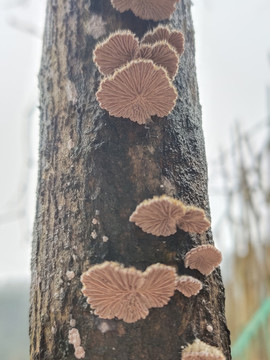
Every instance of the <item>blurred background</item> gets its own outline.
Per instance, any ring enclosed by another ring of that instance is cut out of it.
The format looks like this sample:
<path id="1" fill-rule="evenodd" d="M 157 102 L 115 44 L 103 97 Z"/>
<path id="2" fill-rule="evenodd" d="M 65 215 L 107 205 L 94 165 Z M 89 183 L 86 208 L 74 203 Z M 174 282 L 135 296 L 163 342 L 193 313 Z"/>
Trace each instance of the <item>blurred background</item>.
<path id="1" fill-rule="evenodd" d="M 209 189 L 214 237 L 217 246 L 223 254 L 222 272 L 226 289 L 227 320 L 232 334 L 233 360 L 270 360 L 270 167 L 270 0 L 193 0 L 193 17 L 195 26 L 197 70 L 203 114 L 203 121 L 209 170 Z M 45 0 L 0 0 L 0 148 L 1 177 L 0 183 L 0 358 L 7 360 L 28 360 L 28 298 L 30 275 L 31 236 L 35 207 L 35 192 L 37 173 L 38 145 L 38 91 L 37 78 L 41 55 L 43 26 L 45 17 Z"/>

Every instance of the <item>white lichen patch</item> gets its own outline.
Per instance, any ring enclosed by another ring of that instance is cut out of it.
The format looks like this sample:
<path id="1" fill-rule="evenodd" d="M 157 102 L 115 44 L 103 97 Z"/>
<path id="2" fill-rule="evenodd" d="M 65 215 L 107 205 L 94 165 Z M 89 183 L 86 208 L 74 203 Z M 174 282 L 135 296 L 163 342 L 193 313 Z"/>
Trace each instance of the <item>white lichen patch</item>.
<path id="1" fill-rule="evenodd" d="M 97 237 L 97 233 L 94 229 L 91 233 L 91 237 L 94 239 L 98 238 Z"/>
<path id="2" fill-rule="evenodd" d="M 68 279 L 68 280 L 72 280 L 75 276 L 75 275 L 74 271 L 68 271 L 67 270 L 66 275 Z"/>
<path id="3" fill-rule="evenodd" d="M 87 34 L 92 36 L 93 38 L 97 40 L 97 39 L 106 34 L 106 27 L 105 29 L 106 22 L 104 22 L 101 16 L 94 14 L 92 14 L 85 24 L 85 29 Z"/>
<path id="4" fill-rule="evenodd" d="M 76 320 L 75 319 L 71 319 L 70 321 L 70 325 L 71 327 L 75 327 L 76 325 Z"/>
<path id="5" fill-rule="evenodd" d="M 67 80 L 66 85 L 66 93 L 68 101 L 74 103 L 77 101 L 77 91 L 74 83 L 69 80 Z"/>
<path id="6" fill-rule="evenodd" d="M 103 236 L 102 238 L 103 242 L 106 242 L 110 239 L 106 236 Z"/>
<path id="7" fill-rule="evenodd" d="M 109 321 L 102 320 L 98 325 L 97 327 L 103 334 L 109 331 L 115 330 L 114 329 L 114 327 L 110 325 Z"/>

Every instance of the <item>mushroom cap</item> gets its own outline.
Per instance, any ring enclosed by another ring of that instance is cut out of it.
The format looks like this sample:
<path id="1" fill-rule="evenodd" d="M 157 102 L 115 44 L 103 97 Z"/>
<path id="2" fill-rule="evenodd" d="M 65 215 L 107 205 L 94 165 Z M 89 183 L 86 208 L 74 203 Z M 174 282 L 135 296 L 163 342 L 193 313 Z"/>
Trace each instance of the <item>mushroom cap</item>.
<path id="1" fill-rule="evenodd" d="M 179 60 L 178 61 L 178 56 L 176 52 L 172 46 L 168 43 L 164 41 L 160 41 L 152 45 L 142 45 L 137 56 L 140 58 L 152 60 L 155 64 L 162 67 L 167 70 L 169 76 L 172 80 L 177 73 Z"/>
<path id="2" fill-rule="evenodd" d="M 74 328 L 72 328 L 69 332 L 68 337 L 69 343 L 74 345 L 74 347 L 77 347 L 81 345 L 81 341 L 80 336 L 78 329 Z"/>
<path id="3" fill-rule="evenodd" d="M 106 78 L 101 81 L 99 89 L 96 95 L 99 102 L 100 106 L 108 111 L 110 115 L 118 117 L 128 118 L 132 121 L 137 122 L 140 124 L 145 124 L 147 119 L 154 115 L 161 117 L 166 116 L 173 110 L 177 96 L 177 92 L 164 69 L 155 65 L 152 60 L 133 60 L 128 64 L 115 72 L 113 76 Z"/>
<path id="4" fill-rule="evenodd" d="M 167 304 L 174 293 L 176 272 L 175 274 L 175 268 L 161 264 L 155 264 L 148 267 L 144 273 L 134 268 L 125 268 L 119 264 L 114 262 L 106 262 L 102 264 L 93 266 L 80 277 L 83 285 L 82 293 L 87 297 L 87 301 L 95 311 L 95 314 L 102 318 L 109 319 L 116 317 L 128 323 L 132 323 L 147 316 L 151 307 L 161 307 Z"/>
<path id="5" fill-rule="evenodd" d="M 184 51 L 184 42 L 185 42 L 183 33 L 181 31 L 177 30 L 171 30 L 171 28 L 167 26 L 161 25 L 159 25 L 151 31 L 150 31 L 146 33 L 145 34 L 141 40 L 142 45 L 143 44 L 155 44 L 156 42 L 163 41 L 167 41 L 176 51 L 179 56 L 181 56 Z"/>
<path id="6" fill-rule="evenodd" d="M 160 197 L 154 197 L 153 199 L 145 200 L 137 206 L 135 210 L 131 216 L 129 220 L 134 223 L 142 229 L 145 233 L 150 233 L 157 236 L 168 236 L 176 233 L 177 229 L 176 224 L 179 217 L 182 217 L 185 211 L 185 205 L 180 201 L 165 195 L 164 195 Z"/>
<path id="7" fill-rule="evenodd" d="M 120 12 L 122 13 L 123 12 L 127 11 L 131 8 L 133 1 L 134 0 L 111 0 L 111 2 L 112 6 Z"/>
<path id="8" fill-rule="evenodd" d="M 94 51 L 94 56 L 93 58 L 100 72 L 105 75 L 109 75 L 114 73 L 115 71 L 129 62 L 134 58 L 139 49 L 139 44 L 137 39 L 133 33 L 129 31 L 123 30 L 125 31 L 119 31 L 112 34 L 104 41 L 98 44 L 97 45 Z"/>
<path id="9" fill-rule="evenodd" d="M 187 297 L 190 297 L 199 293 L 202 288 L 202 283 L 197 279 L 191 276 L 188 276 L 184 275 L 182 276 L 178 276 L 176 279 L 176 290 L 180 291 L 181 293 Z"/>
<path id="10" fill-rule="evenodd" d="M 196 339 L 193 343 L 188 345 L 182 352 L 182 360 L 226 360 L 226 359 L 221 350 L 220 351 L 217 347 L 211 346 L 203 342 L 198 339 Z"/>
<path id="11" fill-rule="evenodd" d="M 196 269 L 205 275 L 209 275 L 220 263 L 222 260 L 222 254 L 217 248 L 212 245 L 206 244 L 208 245 L 202 245 L 194 248 L 189 251 L 185 256 L 185 268 L 189 267 L 191 269 Z"/>
<path id="12" fill-rule="evenodd" d="M 202 234 L 205 231 L 210 227 L 210 221 L 205 217 L 205 213 L 204 210 L 193 206 L 186 206 L 186 211 L 183 217 L 178 221 L 177 226 L 183 230 L 187 232 L 196 233 Z"/>
<path id="13" fill-rule="evenodd" d="M 180 0 L 132 0 L 130 7 L 134 14 L 142 19 L 147 20 L 151 20 L 158 21 L 168 19 L 175 9 L 175 4 Z"/>

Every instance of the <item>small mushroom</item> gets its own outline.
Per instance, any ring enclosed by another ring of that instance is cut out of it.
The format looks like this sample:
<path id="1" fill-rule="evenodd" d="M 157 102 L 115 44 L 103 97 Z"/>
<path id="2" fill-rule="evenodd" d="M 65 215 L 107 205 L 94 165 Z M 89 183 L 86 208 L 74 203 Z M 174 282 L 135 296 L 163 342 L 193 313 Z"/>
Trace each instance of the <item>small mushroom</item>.
<path id="1" fill-rule="evenodd" d="M 150 266 L 143 272 L 139 271 L 134 268 L 125 268 L 119 264 L 114 262 L 105 262 L 105 263 L 93 266 L 87 272 L 83 273 L 81 280 L 84 286 L 82 290 L 83 294 L 87 297 L 87 301 L 95 311 L 94 313 L 102 318 L 109 319 L 116 317 L 128 323 L 132 323 L 147 316 L 151 307 L 162 307 L 168 303 L 175 290 L 175 279 L 176 275 L 175 268 L 161 264 L 155 264 Z"/>
<path id="2" fill-rule="evenodd" d="M 182 352 L 182 360 L 226 360 L 225 357 L 220 349 L 216 347 L 209 345 L 198 339 L 196 339 L 193 343 L 188 345 Z"/>
<path id="3" fill-rule="evenodd" d="M 154 115 L 161 117 L 166 116 L 171 112 L 175 105 L 177 96 L 177 92 L 170 80 L 165 70 L 161 67 L 156 66 L 151 60 L 133 60 L 128 64 L 115 72 L 113 76 L 106 78 L 101 81 L 99 89 L 96 95 L 99 102 L 100 106 L 108 111 L 110 115 L 118 117 L 128 118 L 132 121 L 136 122 L 140 124 L 145 124 L 147 119 Z"/>
<path id="4" fill-rule="evenodd" d="M 199 293 L 202 288 L 202 283 L 197 279 L 191 276 L 188 276 L 184 275 L 182 276 L 178 276 L 176 279 L 176 290 L 180 291 L 181 293 L 187 297 L 190 297 Z"/>
<path id="5" fill-rule="evenodd" d="M 202 274 L 207 275 L 211 274 L 214 269 L 219 265 L 222 260 L 222 255 L 220 251 L 212 245 L 206 244 L 208 245 L 202 245 L 194 248 L 189 251 L 185 256 L 185 267 L 188 267 L 192 269 L 196 269 L 202 273 Z"/>
<path id="6" fill-rule="evenodd" d="M 158 236 L 168 236 L 176 233 L 177 229 L 176 224 L 178 219 L 184 215 L 185 209 L 184 204 L 180 201 L 165 195 L 144 201 L 138 205 L 133 213 L 130 217 L 130 221 L 135 223 L 137 226 L 141 227 L 144 232 L 152 234 Z"/>
<path id="7" fill-rule="evenodd" d="M 154 44 L 161 41 L 165 41 L 171 45 L 176 51 L 179 57 L 180 56 L 181 56 L 184 51 L 184 36 L 182 32 L 178 30 L 171 30 L 171 28 L 167 26 L 161 25 L 159 25 L 151 31 L 147 32 L 143 37 L 141 41 L 142 44 Z"/>
<path id="8" fill-rule="evenodd" d="M 93 59 L 97 66 L 100 72 L 105 75 L 109 75 L 113 74 L 116 70 L 120 68 L 135 58 L 135 56 L 139 49 L 139 44 L 137 39 L 133 33 L 127 30 L 126 30 L 113 33 L 104 41 L 96 46 Z"/>
<path id="9" fill-rule="evenodd" d="M 128 11 L 126 10 L 131 10 L 134 14 L 142 19 L 147 20 L 152 20 L 156 21 L 168 19 L 175 9 L 175 4 L 180 0 L 111 0 L 112 6 L 121 12 Z"/>
<path id="10" fill-rule="evenodd" d="M 210 221 L 206 218 L 204 210 L 193 206 L 186 206 L 186 211 L 184 216 L 178 221 L 177 226 L 183 230 L 187 232 L 193 233 L 197 233 L 201 234 L 207 230 L 210 226 Z"/>
<path id="11" fill-rule="evenodd" d="M 152 60 L 155 64 L 162 67 L 167 70 L 169 76 L 172 80 L 174 78 L 177 72 L 178 68 L 178 55 L 172 46 L 164 41 L 160 41 L 152 45 L 148 45 L 146 44 L 141 46 L 138 55 L 139 58 Z"/>

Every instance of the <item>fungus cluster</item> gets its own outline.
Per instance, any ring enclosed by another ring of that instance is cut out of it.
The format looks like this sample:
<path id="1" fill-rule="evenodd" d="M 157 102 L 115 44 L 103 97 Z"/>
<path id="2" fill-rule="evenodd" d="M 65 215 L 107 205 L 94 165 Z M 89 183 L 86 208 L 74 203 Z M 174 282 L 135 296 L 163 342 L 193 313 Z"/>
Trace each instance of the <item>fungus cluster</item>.
<path id="1" fill-rule="evenodd" d="M 68 338 L 70 344 L 73 344 L 75 352 L 74 353 L 74 354 L 77 359 L 81 359 L 85 357 L 85 353 L 84 349 L 81 345 L 81 340 L 80 335 L 78 329 L 74 328 L 72 328 L 69 332 Z"/>
<path id="2" fill-rule="evenodd" d="M 225 357 L 221 351 L 217 347 L 211 346 L 205 343 L 198 339 L 196 339 L 193 343 L 188 345 L 182 352 L 182 360 L 226 360 Z"/>
<path id="3" fill-rule="evenodd" d="M 130 10 L 138 17 L 145 20 L 152 20 L 156 21 L 168 19 L 175 10 L 175 4 L 180 0 L 111 0 L 112 6 L 120 12 L 124 12 Z"/>
<path id="4" fill-rule="evenodd" d="M 184 38 L 181 32 L 165 26 L 158 26 L 155 30 L 147 33 L 140 43 L 133 33 L 129 31 L 119 31 L 112 34 L 104 41 L 96 46 L 93 59 L 100 72 L 105 76 L 101 82 L 96 95 L 101 107 L 107 110 L 111 116 L 127 118 L 140 124 L 145 124 L 147 120 L 154 115 L 161 117 L 167 116 L 174 108 L 177 97 L 177 92 L 175 87 L 172 82 L 178 70 L 179 62 L 179 58 L 182 54 L 184 50 Z"/>
<path id="5" fill-rule="evenodd" d="M 176 233 L 177 227 L 188 232 L 193 232 L 201 234 L 209 228 L 210 224 L 209 220 L 205 217 L 205 213 L 202 209 L 191 206 L 187 206 L 181 201 L 165 195 L 159 197 L 156 196 L 152 199 L 145 200 L 137 206 L 133 213 L 130 217 L 130 221 L 135 223 L 137 226 L 141 227 L 144 232 L 159 236 L 168 236 Z"/>
<path id="6" fill-rule="evenodd" d="M 95 311 L 95 314 L 102 318 L 109 319 L 116 317 L 128 323 L 132 323 L 147 316 L 151 307 L 162 307 L 168 303 L 175 290 L 175 279 L 176 275 L 175 268 L 158 263 L 150 266 L 143 272 L 133 268 L 125 268 L 119 264 L 114 262 L 105 262 L 105 263 L 93 266 L 86 272 L 82 275 L 81 280 L 84 286 L 82 290 L 83 294 L 87 297 L 87 301 Z"/>

